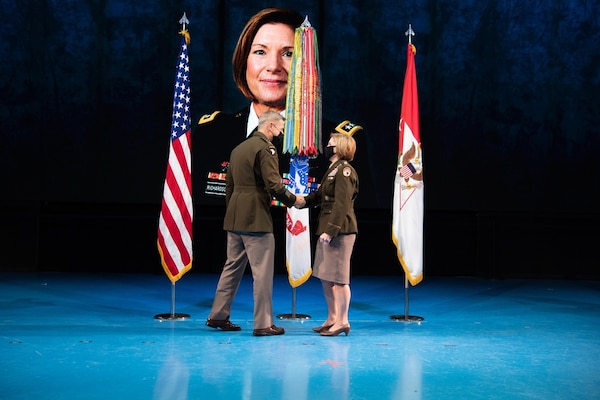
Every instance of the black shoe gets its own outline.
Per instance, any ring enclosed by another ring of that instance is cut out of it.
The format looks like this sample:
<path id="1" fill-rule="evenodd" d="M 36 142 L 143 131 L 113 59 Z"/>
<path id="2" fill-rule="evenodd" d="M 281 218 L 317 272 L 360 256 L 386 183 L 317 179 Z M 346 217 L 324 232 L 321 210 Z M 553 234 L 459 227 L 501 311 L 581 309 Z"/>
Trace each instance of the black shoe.
<path id="1" fill-rule="evenodd" d="M 281 335 L 285 333 L 285 331 L 283 328 L 277 327 L 274 325 L 271 326 L 266 328 L 258 329 L 254 329 L 253 334 L 253 336 L 266 336 Z"/>
<path id="2" fill-rule="evenodd" d="M 208 319 L 206 322 L 206 326 L 213 328 L 220 329 L 224 331 L 240 331 L 241 327 L 239 325 L 233 324 L 228 320 L 220 320 Z"/>

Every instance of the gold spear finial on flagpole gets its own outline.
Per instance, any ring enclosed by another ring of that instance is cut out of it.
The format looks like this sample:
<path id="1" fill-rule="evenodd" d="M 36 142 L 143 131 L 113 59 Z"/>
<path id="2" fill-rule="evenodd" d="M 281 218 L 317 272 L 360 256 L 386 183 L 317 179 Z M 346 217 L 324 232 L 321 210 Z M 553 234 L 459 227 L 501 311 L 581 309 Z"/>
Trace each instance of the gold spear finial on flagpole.
<path id="1" fill-rule="evenodd" d="M 405 33 L 405 36 L 408 36 L 408 43 L 411 44 L 412 44 L 412 36 L 415 36 L 415 32 L 412 29 L 411 24 L 408 25 L 408 29 Z"/>

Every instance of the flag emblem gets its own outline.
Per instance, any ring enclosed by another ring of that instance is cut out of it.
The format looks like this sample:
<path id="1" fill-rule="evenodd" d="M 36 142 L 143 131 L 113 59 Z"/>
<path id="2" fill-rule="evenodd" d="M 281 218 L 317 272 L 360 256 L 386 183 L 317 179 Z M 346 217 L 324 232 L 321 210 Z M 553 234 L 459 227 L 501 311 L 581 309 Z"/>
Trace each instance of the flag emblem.
<path id="1" fill-rule="evenodd" d="M 412 176 L 416 171 L 415 167 L 410 163 L 409 163 L 401 167 L 399 171 L 401 176 L 404 178 L 408 178 Z"/>
<path id="2" fill-rule="evenodd" d="M 286 226 L 289 233 L 293 236 L 297 236 L 303 233 L 303 232 L 307 231 L 307 226 L 303 224 L 302 220 L 299 219 L 294 221 L 289 213 L 288 215 L 287 213 L 286 220 Z"/>

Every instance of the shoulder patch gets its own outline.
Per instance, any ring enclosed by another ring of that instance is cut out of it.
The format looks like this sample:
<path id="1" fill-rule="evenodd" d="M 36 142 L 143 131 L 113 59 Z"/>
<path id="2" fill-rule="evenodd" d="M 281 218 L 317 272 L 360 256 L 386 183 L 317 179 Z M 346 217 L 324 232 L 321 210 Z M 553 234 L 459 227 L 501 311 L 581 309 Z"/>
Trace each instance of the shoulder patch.
<path id="1" fill-rule="evenodd" d="M 347 120 L 342 122 L 336 126 L 335 131 L 342 134 L 346 134 L 350 136 L 352 136 L 357 132 L 363 129 L 362 127 L 351 122 Z"/>
<path id="2" fill-rule="evenodd" d="M 349 167 L 344 167 L 342 172 L 345 177 L 347 177 L 351 175 L 351 168 Z"/>
<path id="3" fill-rule="evenodd" d="M 218 114 L 222 111 L 216 111 L 211 114 L 206 114 L 201 117 L 198 122 L 198 125 L 213 121 L 217 114 Z"/>
<path id="4" fill-rule="evenodd" d="M 277 155 L 277 151 L 275 147 L 274 146 L 270 146 L 269 145 L 268 150 L 271 154 L 273 156 Z"/>

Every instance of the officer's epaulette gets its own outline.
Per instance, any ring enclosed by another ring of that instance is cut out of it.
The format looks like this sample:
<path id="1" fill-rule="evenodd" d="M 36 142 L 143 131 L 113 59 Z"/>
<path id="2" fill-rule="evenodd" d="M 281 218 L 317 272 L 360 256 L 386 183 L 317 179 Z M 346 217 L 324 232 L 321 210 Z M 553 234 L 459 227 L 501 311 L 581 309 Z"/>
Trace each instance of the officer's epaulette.
<path id="1" fill-rule="evenodd" d="M 211 114 L 206 114 L 201 117 L 198 122 L 198 125 L 213 121 L 217 114 L 218 114 L 222 111 L 216 111 Z"/>
<path id="2" fill-rule="evenodd" d="M 351 122 L 347 120 L 346 120 L 337 125 L 335 129 L 336 132 L 352 136 L 357 132 L 363 129 L 362 127 Z"/>

